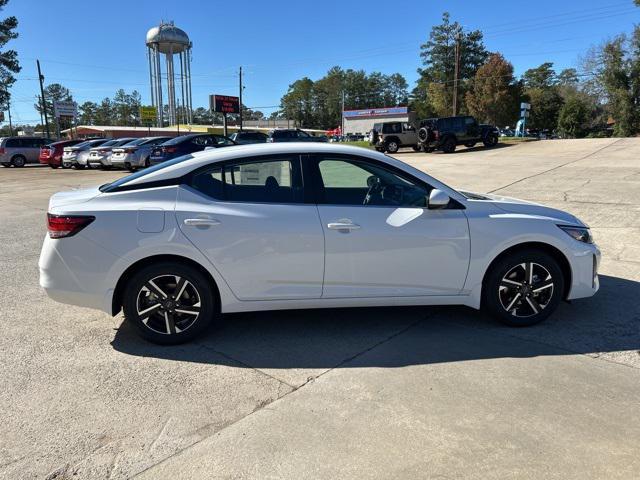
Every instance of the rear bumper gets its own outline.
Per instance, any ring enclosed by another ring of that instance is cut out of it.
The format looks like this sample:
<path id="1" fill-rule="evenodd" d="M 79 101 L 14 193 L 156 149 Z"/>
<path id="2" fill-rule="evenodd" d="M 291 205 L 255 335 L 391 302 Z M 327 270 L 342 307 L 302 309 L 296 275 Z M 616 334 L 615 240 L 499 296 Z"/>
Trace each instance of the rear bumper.
<path id="1" fill-rule="evenodd" d="M 101 310 L 111 314 L 110 306 L 105 300 L 105 292 L 110 291 L 104 282 L 110 267 L 119 259 L 112 254 L 79 235 L 73 237 L 55 240 L 46 236 L 43 245 L 38 263 L 40 275 L 39 282 L 49 297 L 57 302 Z"/>
<path id="2" fill-rule="evenodd" d="M 136 154 L 124 154 L 126 155 L 116 157 L 112 155 L 109 163 L 113 166 L 120 166 L 120 167 L 129 165 L 132 166 L 141 166 L 139 159 Z"/>

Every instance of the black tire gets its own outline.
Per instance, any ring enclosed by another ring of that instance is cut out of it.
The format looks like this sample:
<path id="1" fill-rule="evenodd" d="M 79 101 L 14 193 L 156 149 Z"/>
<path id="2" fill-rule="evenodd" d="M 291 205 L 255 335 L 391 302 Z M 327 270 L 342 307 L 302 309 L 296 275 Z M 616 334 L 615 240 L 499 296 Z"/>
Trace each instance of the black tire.
<path id="1" fill-rule="evenodd" d="M 62 169 L 70 169 L 71 167 L 72 166 L 68 163 L 61 162 L 61 164 L 60 165 Z"/>
<path id="2" fill-rule="evenodd" d="M 85 165 L 81 165 L 76 163 L 71 167 L 77 170 L 81 170 L 85 169 Z"/>
<path id="3" fill-rule="evenodd" d="M 507 325 L 517 327 L 529 326 L 539 323 L 553 313 L 563 297 L 565 280 L 561 268 L 553 257 L 542 251 L 534 249 L 529 249 L 515 252 L 505 256 L 493 264 L 483 283 L 483 305 L 492 316 Z"/>
<path id="4" fill-rule="evenodd" d="M 112 166 L 106 165 L 101 165 L 99 168 L 102 170 L 107 171 L 112 169 Z"/>
<path id="5" fill-rule="evenodd" d="M 397 139 L 393 138 L 395 139 L 385 140 L 385 143 L 384 147 L 387 152 L 392 153 L 397 153 L 400 147 L 400 144 Z"/>
<path id="6" fill-rule="evenodd" d="M 56 169 L 60 166 L 53 164 L 49 164 L 50 168 L 55 169 Z"/>
<path id="7" fill-rule="evenodd" d="M 422 147 L 419 145 L 413 145 L 412 148 L 414 152 L 418 152 L 422 151 Z"/>
<path id="8" fill-rule="evenodd" d="M 455 152 L 456 146 L 456 140 L 452 137 L 447 137 L 444 142 L 442 147 L 442 151 L 445 153 L 451 153 Z"/>
<path id="9" fill-rule="evenodd" d="M 15 167 L 20 168 L 24 167 L 26 163 L 26 158 L 22 155 L 15 155 L 11 160 L 11 164 Z"/>
<path id="10" fill-rule="evenodd" d="M 144 162 L 144 168 L 147 168 L 151 166 L 149 157 L 147 157 Z"/>
<path id="11" fill-rule="evenodd" d="M 486 136 L 484 140 L 483 141 L 484 146 L 487 147 L 492 147 L 498 144 L 498 139 L 497 135 L 493 134 Z"/>
<path id="12" fill-rule="evenodd" d="M 210 282 L 196 268 L 177 262 L 163 262 L 143 268 L 135 274 L 127 284 L 123 302 L 124 317 L 136 326 L 141 336 L 151 342 L 164 345 L 172 345 L 187 342 L 201 335 L 212 324 L 217 308 L 215 298 Z M 181 305 L 184 311 L 198 311 L 194 321 L 191 315 L 178 312 Z M 149 315 L 139 314 L 156 304 L 160 306 L 153 309 Z M 183 290 L 176 276 L 187 282 Z M 177 290 L 182 290 L 181 298 L 173 298 L 181 291 Z M 154 288 L 150 281 L 154 282 L 159 291 Z M 162 298 L 163 302 L 156 300 Z M 167 297 L 161 297 L 162 293 Z M 199 302 L 200 308 L 196 308 Z"/>
<path id="13" fill-rule="evenodd" d="M 2 166 L 7 168 L 11 166 L 11 163 L 9 162 L 2 162 L 1 164 Z"/>
<path id="14" fill-rule="evenodd" d="M 431 153 L 436 149 L 433 147 L 424 147 L 424 149 L 423 149 L 425 153 Z"/>
<path id="15" fill-rule="evenodd" d="M 471 148 L 475 146 L 476 142 L 468 142 L 464 144 L 466 148 Z"/>

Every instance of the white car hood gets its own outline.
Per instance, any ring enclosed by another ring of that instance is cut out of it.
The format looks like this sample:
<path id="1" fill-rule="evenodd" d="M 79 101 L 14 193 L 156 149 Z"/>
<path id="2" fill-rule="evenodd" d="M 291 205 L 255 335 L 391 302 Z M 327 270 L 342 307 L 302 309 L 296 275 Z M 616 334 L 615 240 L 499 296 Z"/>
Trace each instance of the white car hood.
<path id="1" fill-rule="evenodd" d="M 490 200 L 492 204 L 504 212 L 516 214 L 529 215 L 548 218 L 550 220 L 569 225 L 583 226 L 587 226 L 586 224 L 573 215 L 565 211 L 549 207 L 536 203 L 514 198 L 490 194 L 481 194 L 481 196 L 486 197 Z"/>

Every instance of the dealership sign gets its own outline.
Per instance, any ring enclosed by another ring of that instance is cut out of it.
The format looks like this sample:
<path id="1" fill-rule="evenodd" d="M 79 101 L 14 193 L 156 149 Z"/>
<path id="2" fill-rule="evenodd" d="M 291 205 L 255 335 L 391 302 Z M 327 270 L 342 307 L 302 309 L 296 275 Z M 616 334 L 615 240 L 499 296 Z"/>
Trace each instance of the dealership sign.
<path id="1" fill-rule="evenodd" d="M 218 95 L 210 95 L 210 109 L 214 112 L 223 113 L 228 114 L 226 113 L 236 114 L 240 112 L 240 106 L 239 97 L 232 96 Z"/>
<path id="2" fill-rule="evenodd" d="M 361 109 L 362 110 L 345 110 L 343 114 L 345 118 L 372 117 L 399 116 L 397 115 L 408 115 L 408 107 L 389 107 L 387 108 Z"/>
<path id="3" fill-rule="evenodd" d="M 53 101 L 54 109 L 54 114 L 56 118 L 64 117 L 68 117 L 75 118 L 77 115 L 77 103 L 72 101 Z"/>
<path id="4" fill-rule="evenodd" d="M 140 106 L 140 118 L 142 122 L 154 122 L 157 116 L 157 110 L 155 106 Z"/>

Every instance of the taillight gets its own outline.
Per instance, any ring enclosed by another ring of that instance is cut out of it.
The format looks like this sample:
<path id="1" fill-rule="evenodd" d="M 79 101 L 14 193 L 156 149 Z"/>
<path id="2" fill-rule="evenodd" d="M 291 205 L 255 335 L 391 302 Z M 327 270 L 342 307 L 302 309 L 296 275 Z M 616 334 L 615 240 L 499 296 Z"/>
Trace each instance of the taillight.
<path id="1" fill-rule="evenodd" d="M 0 155 L 5 154 L 5 148 L 0 147 Z"/>
<path id="2" fill-rule="evenodd" d="M 130 148 L 128 149 L 124 149 L 124 153 L 126 153 L 130 154 L 135 152 L 135 149 L 134 148 Z"/>
<path id="3" fill-rule="evenodd" d="M 177 147 L 171 146 L 164 146 L 166 147 L 162 147 L 163 154 L 164 153 L 174 153 L 177 151 Z"/>
<path id="4" fill-rule="evenodd" d="M 56 215 L 48 213 L 47 215 L 48 231 L 50 238 L 55 239 L 69 237 L 74 235 L 83 229 L 95 220 L 95 216 L 75 215 L 70 216 L 66 215 Z"/>
<path id="5" fill-rule="evenodd" d="M 436 140 L 439 139 L 439 132 L 438 130 L 434 130 L 434 135 Z"/>

